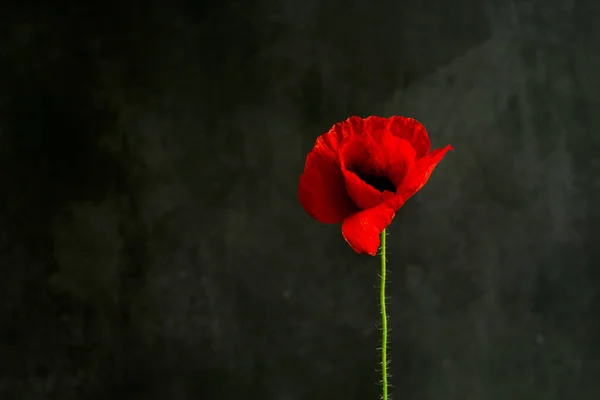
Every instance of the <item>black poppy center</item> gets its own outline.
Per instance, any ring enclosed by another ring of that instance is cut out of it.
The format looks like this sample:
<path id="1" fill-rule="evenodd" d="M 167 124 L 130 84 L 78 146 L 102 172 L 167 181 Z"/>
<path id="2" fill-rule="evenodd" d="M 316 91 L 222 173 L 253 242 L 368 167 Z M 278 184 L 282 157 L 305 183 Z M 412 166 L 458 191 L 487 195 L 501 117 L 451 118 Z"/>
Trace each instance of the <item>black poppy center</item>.
<path id="1" fill-rule="evenodd" d="M 396 187 L 387 177 L 370 174 L 361 173 L 361 171 L 354 171 L 357 176 L 366 183 L 377 190 L 382 193 L 387 190 L 393 193 L 397 192 L 396 191 Z"/>

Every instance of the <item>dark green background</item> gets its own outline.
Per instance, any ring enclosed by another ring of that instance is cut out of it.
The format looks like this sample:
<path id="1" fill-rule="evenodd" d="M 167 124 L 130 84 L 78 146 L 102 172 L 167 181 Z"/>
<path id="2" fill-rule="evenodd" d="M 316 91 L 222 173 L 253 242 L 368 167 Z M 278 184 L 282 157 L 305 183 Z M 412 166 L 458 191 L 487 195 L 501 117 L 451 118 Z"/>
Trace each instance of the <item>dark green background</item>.
<path id="1" fill-rule="evenodd" d="M 76 1 L 3 4 L 0 23 L 0 400 L 82 399 L 207 400 L 250 399 L 272 400 L 378 399 L 378 259 L 355 254 L 343 240 L 338 226 L 322 225 L 305 215 L 295 193 L 306 155 L 318 135 L 349 115 L 408 115 L 423 121 L 436 148 L 451 143 L 455 148 L 437 168 L 428 184 L 397 213 L 389 235 L 392 394 L 401 400 L 580 400 L 600 399 L 600 210 L 600 33 L 598 0 L 497 1 L 493 0 L 427 1 L 258 0 L 250 2 L 106 2 L 99 8 Z"/>

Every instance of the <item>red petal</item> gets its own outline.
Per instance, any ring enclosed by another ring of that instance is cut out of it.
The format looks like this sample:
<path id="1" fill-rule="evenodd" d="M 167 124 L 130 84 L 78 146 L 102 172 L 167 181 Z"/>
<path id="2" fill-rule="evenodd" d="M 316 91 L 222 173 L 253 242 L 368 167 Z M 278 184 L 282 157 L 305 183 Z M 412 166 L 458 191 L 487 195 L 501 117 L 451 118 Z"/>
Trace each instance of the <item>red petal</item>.
<path id="1" fill-rule="evenodd" d="M 379 155 L 382 159 L 377 161 L 382 167 L 382 172 L 398 187 L 401 183 L 408 170 L 412 168 L 415 162 L 416 154 L 414 147 L 406 140 L 393 135 L 386 131 L 381 133 L 381 152 Z"/>
<path id="2" fill-rule="evenodd" d="M 395 136 L 408 140 L 416 151 L 417 159 L 423 157 L 429 153 L 431 147 L 431 143 L 425 128 L 421 123 L 412 118 L 407 118 L 399 116 L 389 117 L 386 129 Z"/>
<path id="3" fill-rule="evenodd" d="M 356 136 L 345 141 L 338 155 L 340 162 L 347 192 L 355 204 L 361 209 L 367 209 L 381 204 L 381 193 L 358 177 L 356 174 L 348 169 L 357 166 L 364 171 L 376 171 L 376 166 L 371 163 L 369 163 L 374 152 L 378 151 L 378 144 L 367 135 L 362 136 Z"/>
<path id="4" fill-rule="evenodd" d="M 453 150 L 452 146 L 448 145 L 442 149 L 436 149 L 426 156 L 417 161 L 412 169 L 408 172 L 396 193 L 400 195 L 406 200 L 423 187 L 428 180 L 431 174 L 437 165 L 443 158 L 448 151 Z"/>
<path id="5" fill-rule="evenodd" d="M 387 177 L 396 187 L 401 184 L 406 173 L 414 165 L 415 151 L 407 140 L 396 137 L 386 131 L 376 131 L 346 139 L 339 152 L 339 157 L 347 191 L 350 197 L 359 208 L 365 210 L 379 205 L 383 200 L 382 193 L 365 182 L 355 172 L 359 171 L 364 174 L 369 175 Z M 373 116 L 366 120 L 374 121 Z"/>
<path id="6" fill-rule="evenodd" d="M 386 130 L 385 129 L 388 122 L 388 118 L 386 118 L 375 116 L 370 116 L 364 119 L 364 124 L 363 128 L 365 132 L 374 132 Z"/>
<path id="7" fill-rule="evenodd" d="M 342 226 L 342 233 L 345 239 L 354 250 L 359 253 L 366 253 L 375 257 L 380 244 L 380 234 L 391 222 L 397 211 L 407 199 L 423 187 L 429 178 L 433 170 L 443 158 L 447 152 L 454 149 L 449 145 L 442 149 L 437 149 L 416 162 L 406 175 L 403 182 L 396 195 L 391 197 L 389 192 L 384 193 L 384 202 L 378 206 L 358 212 L 345 219 Z"/>
<path id="8" fill-rule="evenodd" d="M 382 193 L 365 182 L 354 173 L 344 168 L 342 171 L 345 182 L 345 187 L 349 196 L 358 207 L 363 210 L 371 208 L 381 204 L 382 200 Z"/>
<path id="9" fill-rule="evenodd" d="M 323 143 L 322 136 L 317 141 L 313 150 L 308 154 L 303 174 L 301 176 L 298 191 L 299 201 L 307 213 L 317 220 L 323 223 L 337 223 L 358 210 L 346 192 L 345 183 L 337 158 L 337 154 Z"/>
<path id="10" fill-rule="evenodd" d="M 348 137 L 358 135 L 363 132 L 363 128 L 364 120 L 359 117 L 354 116 L 347 119 L 347 120 L 334 124 L 332 128 L 327 133 L 320 136 L 317 140 L 317 145 L 320 142 L 336 153 L 337 153 L 342 142 Z"/>
<path id="11" fill-rule="evenodd" d="M 396 212 L 404 202 L 400 196 L 395 197 L 373 208 L 361 211 L 345 219 L 342 225 L 342 233 L 344 238 L 353 249 L 358 253 L 366 253 L 372 256 L 376 256 L 380 243 L 380 234 L 391 222 Z"/>
<path id="12" fill-rule="evenodd" d="M 355 116 L 333 125 L 329 131 L 317 138 L 314 148 L 307 157 L 304 171 L 301 177 L 298 192 L 300 203 L 309 215 L 323 223 L 337 223 L 358 210 L 346 192 L 344 180 L 338 160 L 338 153 L 341 143 L 350 136 L 360 135 L 363 131 L 364 119 Z"/>

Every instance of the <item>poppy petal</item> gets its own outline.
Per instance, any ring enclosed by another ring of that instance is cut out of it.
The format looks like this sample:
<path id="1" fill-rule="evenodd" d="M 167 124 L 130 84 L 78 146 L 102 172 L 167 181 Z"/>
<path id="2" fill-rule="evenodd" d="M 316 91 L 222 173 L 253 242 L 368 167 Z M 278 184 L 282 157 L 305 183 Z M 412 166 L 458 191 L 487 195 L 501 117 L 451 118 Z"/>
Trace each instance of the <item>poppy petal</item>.
<path id="1" fill-rule="evenodd" d="M 304 171 L 300 178 L 298 193 L 300 203 L 307 213 L 320 222 L 325 223 L 339 223 L 358 209 L 347 194 L 343 175 L 337 161 L 337 155 L 321 141 L 317 140 L 315 147 L 307 157 Z"/>
<path id="2" fill-rule="evenodd" d="M 431 144 L 428 134 L 424 126 L 416 120 L 412 118 L 407 118 L 399 116 L 389 117 L 386 129 L 395 136 L 408 140 L 416 151 L 417 159 L 425 156 L 430 152 Z"/>
<path id="3" fill-rule="evenodd" d="M 381 188 L 371 186 L 372 182 L 365 181 L 365 177 L 382 177 L 388 179 L 391 185 L 397 187 L 401 184 L 406 173 L 414 165 L 415 151 L 407 140 L 397 137 L 386 131 L 379 131 L 370 135 L 350 137 L 342 145 L 338 154 L 348 193 L 350 197 L 359 208 L 364 210 L 378 205 L 383 201 Z"/>
<path id="4" fill-rule="evenodd" d="M 408 140 L 392 135 L 387 130 L 381 133 L 380 146 L 381 151 L 380 155 L 381 159 L 378 163 L 384 175 L 388 177 L 396 186 L 400 185 L 405 175 L 413 166 L 417 157 L 415 149 Z"/>
<path id="5" fill-rule="evenodd" d="M 352 116 L 347 119 L 340 124 L 344 133 L 345 133 L 345 137 L 353 135 L 361 135 L 366 132 L 364 128 L 365 119 L 361 118 L 357 116 Z"/>
<path id="6" fill-rule="evenodd" d="M 368 116 L 364 121 L 364 128 L 363 128 L 365 132 L 376 132 L 385 130 L 386 126 L 388 122 L 388 118 L 381 117 L 377 116 Z"/>
<path id="7" fill-rule="evenodd" d="M 363 131 L 364 120 L 359 117 L 351 117 L 344 121 L 336 123 L 331 127 L 329 131 L 318 138 L 314 147 L 324 146 L 334 153 L 337 153 L 342 143 L 348 137 L 360 135 Z"/>
<path id="8" fill-rule="evenodd" d="M 437 165 L 443 158 L 448 151 L 453 150 L 452 145 L 448 145 L 442 149 L 436 149 L 426 156 L 417 161 L 412 169 L 408 171 L 401 185 L 398 189 L 396 193 L 402 196 L 406 200 L 422 188 L 428 180 L 431 174 Z"/>
<path id="9" fill-rule="evenodd" d="M 348 194 L 355 204 L 361 209 L 373 208 L 381 203 L 381 192 L 371 186 L 359 177 L 351 168 L 357 168 L 368 171 L 374 170 L 374 166 L 369 163 L 377 149 L 377 144 L 368 136 L 356 136 L 345 141 L 338 155 L 345 182 L 345 186 Z"/>
<path id="10" fill-rule="evenodd" d="M 382 193 L 361 179 L 353 172 L 343 168 L 342 171 L 345 183 L 345 187 L 349 196 L 356 205 L 361 209 L 369 209 L 382 203 Z"/>
<path id="11" fill-rule="evenodd" d="M 376 256 L 380 243 L 380 234 L 391 222 L 394 217 L 396 212 L 401 206 L 403 202 L 400 196 L 395 197 L 373 208 L 361 211 L 345 219 L 342 225 L 342 233 L 344 238 L 351 247 L 358 253 L 366 253 L 372 256 Z"/>

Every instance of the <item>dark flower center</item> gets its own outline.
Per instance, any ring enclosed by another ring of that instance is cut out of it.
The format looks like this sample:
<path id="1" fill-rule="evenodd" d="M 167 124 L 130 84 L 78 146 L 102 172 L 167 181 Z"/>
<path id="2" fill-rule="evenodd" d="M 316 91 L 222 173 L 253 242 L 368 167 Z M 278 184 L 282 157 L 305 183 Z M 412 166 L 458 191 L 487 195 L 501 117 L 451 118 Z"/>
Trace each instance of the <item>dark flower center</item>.
<path id="1" fill-rule="evenodd" d="M 359 171 L 355 171 L 355 174 L 362 180 L 369 185 L 377 190 L 382 193 L 386 190 L 395 193 L 396 191 L 396 187 L 387 177 L 367 174 L 364 174 Z"/>

